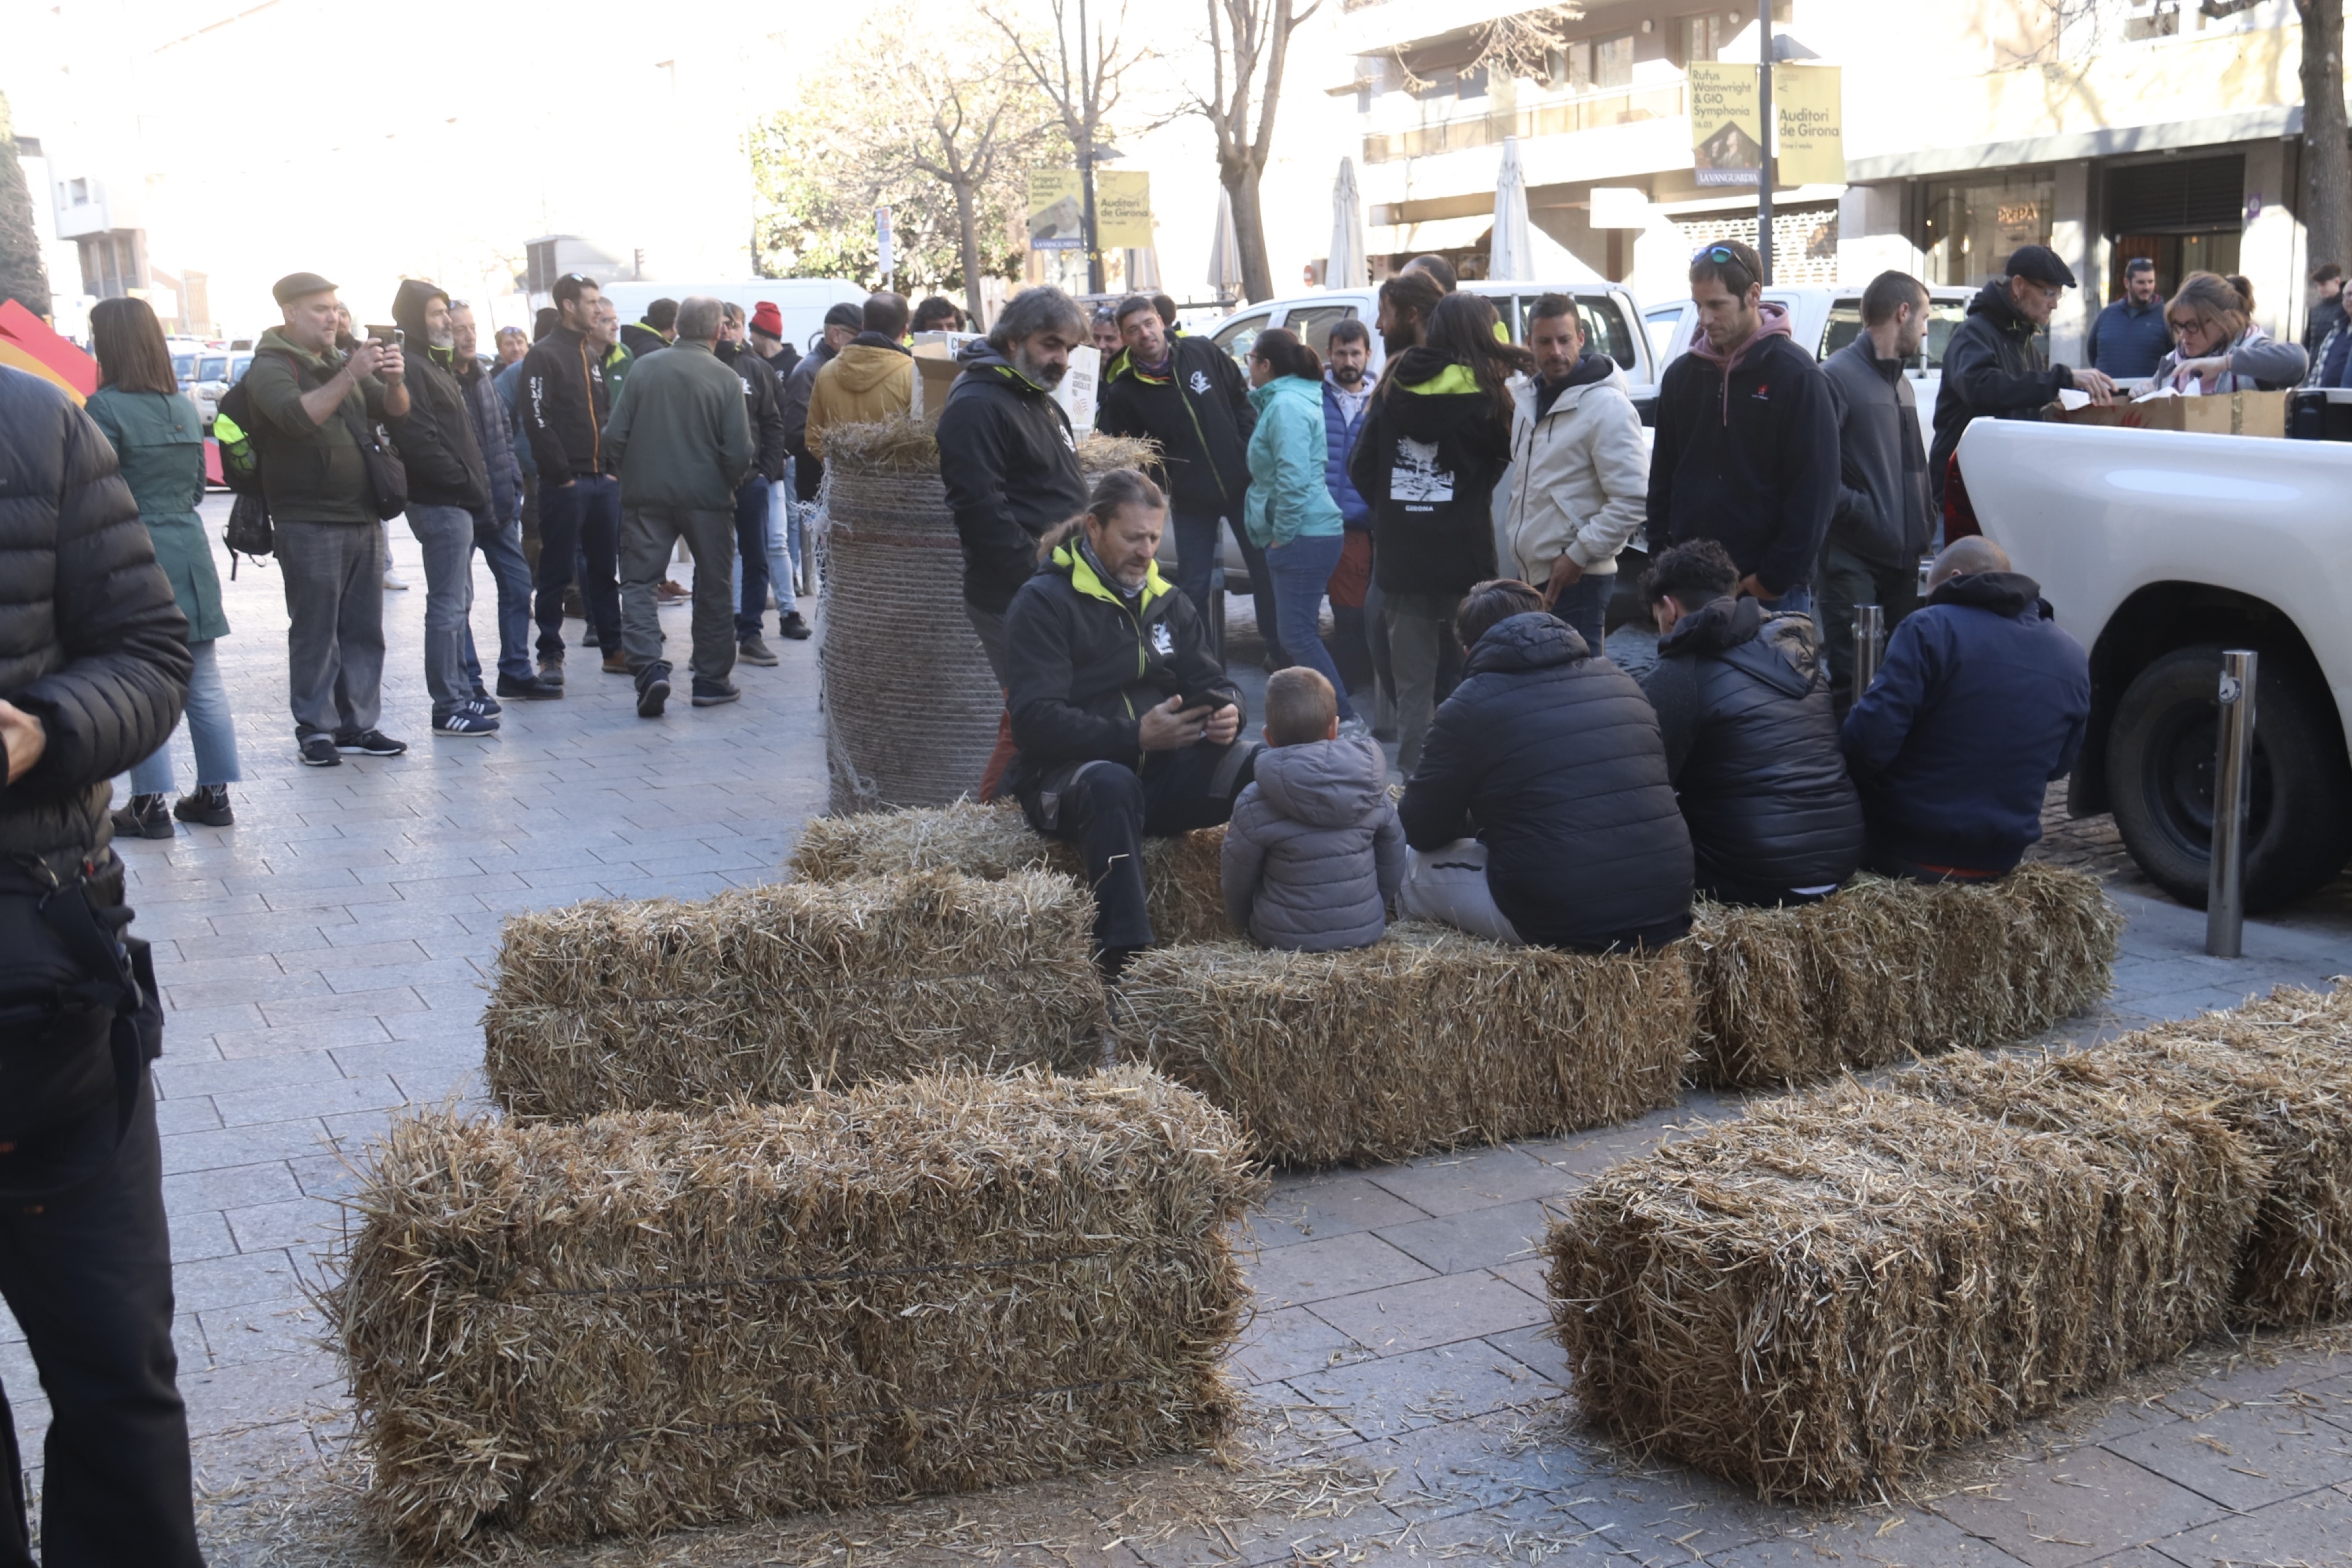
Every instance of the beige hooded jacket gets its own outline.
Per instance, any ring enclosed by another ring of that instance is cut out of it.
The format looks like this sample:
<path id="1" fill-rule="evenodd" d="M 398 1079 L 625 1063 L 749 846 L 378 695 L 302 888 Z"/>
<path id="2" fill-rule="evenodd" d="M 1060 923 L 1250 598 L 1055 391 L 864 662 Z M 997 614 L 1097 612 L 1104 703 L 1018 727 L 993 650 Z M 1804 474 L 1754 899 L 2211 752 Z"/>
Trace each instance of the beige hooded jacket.
<path id="1" fill-rule="evenodd" d="M 1533 377 L 1514 378 L 1511 446 L 1513 476 L 1505 517 L 1506 562 L 1522 580 L 1538 587 L 1548 580 L 1553 560 L 1565 553 L 1589 575 L 1614 574 L 1618 554 L 1645 521 L 1650 457 L 1624 375 L 1607 357 L 1589 353 L 1540 420 L 1536 415 L 1538 384 Z M 1588 370 L 1597 359 L 1608 373 L 1592 380 Z"/>

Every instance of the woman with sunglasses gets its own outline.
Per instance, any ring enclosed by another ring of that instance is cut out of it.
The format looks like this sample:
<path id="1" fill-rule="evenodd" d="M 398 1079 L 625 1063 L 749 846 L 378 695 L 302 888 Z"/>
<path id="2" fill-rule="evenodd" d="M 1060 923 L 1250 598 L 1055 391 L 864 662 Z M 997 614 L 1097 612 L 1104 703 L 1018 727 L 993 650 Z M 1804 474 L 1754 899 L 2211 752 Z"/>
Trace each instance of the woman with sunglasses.
<path id="1" fill-rule="evenodd" d="M 2251 283 L 2199 270 L 2185 277 L 2167 306 L 2167 322 L 2175 336 L 2175 348 L 2158 362 L 2150 385 L 2208 394 L 2252 391 L 2277 391 L 2298 386 L 2308 370 L 2309 355 L 2299 344 L 2273 340 L 2251 319 L 2253 304 Z"/>

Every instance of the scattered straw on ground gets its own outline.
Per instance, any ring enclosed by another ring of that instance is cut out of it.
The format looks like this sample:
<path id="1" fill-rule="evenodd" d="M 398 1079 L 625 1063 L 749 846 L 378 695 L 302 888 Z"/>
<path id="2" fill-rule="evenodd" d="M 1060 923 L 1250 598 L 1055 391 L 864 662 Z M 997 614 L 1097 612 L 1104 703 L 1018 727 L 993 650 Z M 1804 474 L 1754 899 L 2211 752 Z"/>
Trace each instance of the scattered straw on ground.
<path id="1" fill-rule="evenodd" d="M 993 1068 L 1039 1063 L 1081 1070 L 1097 1059 L 1103 1014 L 1100 988 L 1087 957 L 1091 904 L 1062 877 L 1026 873 L 989 882 L 933 872 L 824 883 L 782 883 L 724 894 L 706 901 L 597 902 L 509 915 L 485 1024 L 487 1072 L 495 1098 L 518 1116 L 578 1116 L 611 1110 L 711 1105 L 740 1098 L 782 1100 L 817 1086 L 904 1077 L 958 1059 Z"/>
<path id="2" fill-rule="evenodd" d="M 1149 1061 L 1234 1113 L 1266 1158 L 1300 1166 L 1400 1159 L 1432 1149 L 1532 1136 L 1614 1123 L 1675 1102 L 1693 1025 L 1687 970 L 1676 956 L 1597 956 L 1496 945 L 1433 926 L 1399 925 L 1370 949 L 1323 954 L 1276 952 L 1232 942 L 1153 948 L 1131 959 L 1113 1013 L 1125 1055 Z"/>
<path id="3" fill-rule="evenodd" d="M 961 1072 L 701 1115 L 636 1112 L 568 1124 L 518 1125 L 438 1115 L 400 1120 L 371 1152 L 352 1206 L 359 1221 L 328 1296 L 372 1465 L 371 1511 L 404 1551 L 432 1557 L 489 1530 L 561 1542 L 973 1489 L 1209 1446 L 1228 1431 L 1234 1407 L 1221 1363 L 1248 1303 L 1227 1227 L 1265 1194 L 1235 1128 L 1202 1099 L 1139 1068 L 1085 1080 Z"/>
<path id="4" fill-rule="evenodd" d="M 789 864 L 798 877 L 819 883 L 873 873 L 942 869 L 986 880 L 1025 870 L 1049 870 L 1083 883 L 1085 867 L 1075 845 L 1037 833 L 1028 826 L 1017 803 L 1006 799 L 987 806 L 966 800 L 945 807 L 818 817 L 806 822 Z M 1224 829 L 1217 827 L 1167 839 L 1146 839 L 1144 860 L 1148 914 L 1160 945 L 1232 938 L 1223 908 L 1221 858 Z"/>

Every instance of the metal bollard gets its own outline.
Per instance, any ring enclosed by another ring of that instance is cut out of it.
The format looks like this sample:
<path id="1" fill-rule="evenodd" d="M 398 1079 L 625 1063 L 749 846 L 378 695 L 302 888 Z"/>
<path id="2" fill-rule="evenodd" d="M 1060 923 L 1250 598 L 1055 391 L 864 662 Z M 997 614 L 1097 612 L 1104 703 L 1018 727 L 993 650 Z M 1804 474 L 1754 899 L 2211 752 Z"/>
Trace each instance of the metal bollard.
<path id="1" fill-rule="evenodd" d="M 2229 958 L 2241 957 L 2243 918 L 2242 875 L 2245 837 L 2250 811 L 2248 787 L 2254 726 L 2258 655 L 2251 650 L 2225 650 L 2218 693 L 2219 711 L 2206 950 L 2209 956 Z"/>
<path id="2" fill-rule="evenodd" d="M 1874 679 L 1884 657 L 1885 641 L 1882 608 L 1874 603 L 1855 606 L 1853 632 L 1853 699 L 1859 701 Z"/>

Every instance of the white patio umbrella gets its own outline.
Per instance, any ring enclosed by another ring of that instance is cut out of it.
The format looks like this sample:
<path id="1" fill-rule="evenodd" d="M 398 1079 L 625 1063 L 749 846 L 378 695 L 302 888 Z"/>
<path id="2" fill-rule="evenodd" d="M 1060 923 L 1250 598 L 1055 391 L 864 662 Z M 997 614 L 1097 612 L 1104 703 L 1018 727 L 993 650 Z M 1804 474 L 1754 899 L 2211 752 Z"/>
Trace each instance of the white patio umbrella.
<path id="1" fill-rule="evenodd" d="M 1368 280 L 1367 250 L 1361 203 L 1351 157 L 1342 156 L 1335 183 L 1333 198 L 1333 225 L 1324 281 L 1326 288 L 1361 287 Z"/>
<path id="2" fill-rule="evenodd" d="M 1533 280 L 1534 257 L 1525 180 L 1521 165 L 1517 141 L 1515 135 L 1505 140 L 1495 202 L 1488 268 L 1489 278 L 1504 280 Z"/>
<path id="3" fill-rule="evenodd" d="M 1238 246 L 1230 193 L 1221 185 L 1216 220 L 1206 280 L 1222 301 L 1241 293 L 1243 287 L 1243 264 Z"/>
<path id="4" fill-rule="evenodd" d="M 1126 279 L 1129 291 L 1158 290 L 1162 287 L 1155 247 L 1129 247 L 1126 253 Z"/>

